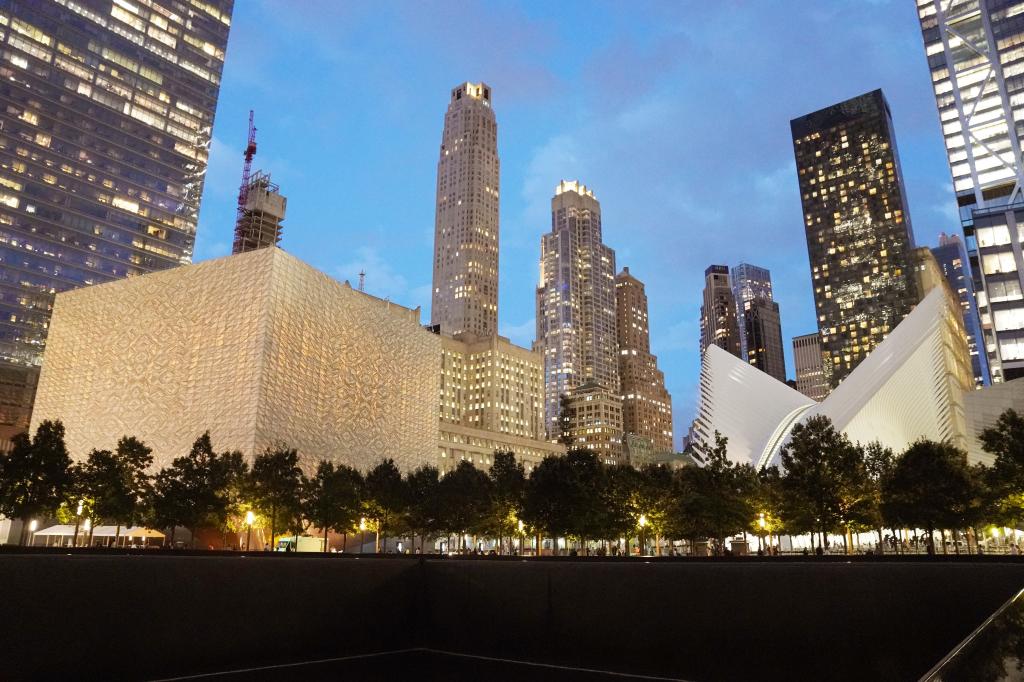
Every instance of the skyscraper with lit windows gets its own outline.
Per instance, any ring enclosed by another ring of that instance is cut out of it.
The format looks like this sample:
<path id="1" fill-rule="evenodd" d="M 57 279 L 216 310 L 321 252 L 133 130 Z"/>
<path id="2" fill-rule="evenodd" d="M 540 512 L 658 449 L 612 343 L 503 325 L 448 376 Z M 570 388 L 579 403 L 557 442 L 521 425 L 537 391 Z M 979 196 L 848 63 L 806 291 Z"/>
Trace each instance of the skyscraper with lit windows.
<path id="1" fill-rule="evenodd" d="M 741 350 L 740 357 L 749 363 L 781 381 L 786 382 L 786 374 L 779 305 L 774 301 L 770 273 L 768 269 L 742 262 L 731 269 L 730 277 L 737 308 L 737 321 L 740 334 Z"/>
<path id="2" fill-rule="evenodd" d="M 631 274 L 627 266 L 615 278 L 617 330 L 619 353 L 619 370 L 622 407 L 623 433 L 645 438 L 655 452 L 671 452 L 673 445 L 672 414 L 671 397 L 665 386 L 664 373 L 658 368 L 657 357 L 651 354 L 648 304 L 644 283 Z"/>
<path id="3" fill-rule="evenodd" d="M 890 333 L 918 301 L 909 260 L 914 244 L 889 106 L 881 90 L 876 90 L 792 120 L 791 125 L 825 375 L 828 384 L 834 388 Z"/>
<path id="4" fill-rule="evenodd" d="M 212 129 L 229 30 L 233 0 L 74 0 L 7 0 L 0 9 L 0 323 L 0 431 L 27 427 L 36 371 L 41 362 L 55 292 L 168 268 L 191 261 Z"/>
<path id="5" fill-rule="evenodd" d="M 981 330 L 976 349 L 983 353 L 993 383 L 1024 376 L 1024 265 L 1021 254 L 1024 246 L 1024 167 L 1021 156 L 1024 143 L 1024 112 L 1020 106 L 1024 93 L 1024 49 L 1024 0 L 960 0 L 956 2 L 916 0 L 922 35 L 961 220 Z"/>
<path id="6" fill-rule="evenodd" d="M 483 338 L 497 333 L 499 227 L 499 189 L 500 169 L 497 148 L 497 126 L 492 104 L 492 93 L 488 84 L 466 82 L 452 89 L 444 125 L 437 169 L 437 178 L 431 324 L 440 326 L 441 332 L 455 335 L 467 333 Z"/>
<path id="7" fill-rule="evenodd" d="M 737 305 L 731 282 L 728 266 L 715 264 L 708 267 L 705 272 L 705 286 L 703 292 L 703 300 L 700 312 L 700 348 L 702 356 L 709 345 L 716 345 L 737 357 L 741 357 L 741 336 L 737 318 Z"/>
<path id="8" fill-rule="evenodd" d="M 618 401 L 619 387 L 618 343 L 616 333 L 615 252 L 603 243 L 600 204 L 591 190 L 579 182 L 562 180 L 552 199 L 552 230 L 541 240 L 540 284 L 537 290 L 536 349 L 544 354 L 545 388 L 545 419 L 548 438 L 554 441 L 561 432 L 558 421 L 561 397 L 586 384 L 590 402 L 594 400 L 594 391 L 604 391 Z M 609 451 L 617 446 L 615 438 L 608 438 L 599 446 Z"/>

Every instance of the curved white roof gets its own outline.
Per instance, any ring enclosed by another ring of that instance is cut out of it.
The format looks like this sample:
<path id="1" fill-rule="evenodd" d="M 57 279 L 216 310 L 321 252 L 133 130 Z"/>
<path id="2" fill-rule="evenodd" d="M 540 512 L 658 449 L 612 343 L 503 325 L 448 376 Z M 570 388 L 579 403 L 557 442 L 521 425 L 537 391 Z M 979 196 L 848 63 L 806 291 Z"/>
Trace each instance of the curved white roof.
<path id="1" fill-rule="evenodd" d="M 865 443 L 876 440 L 898 452 L 917 439 L 949 440 L 961 447 L 966 447 L 963 392 L 974 388 L 959 309 L 942 287 L 937 287 L 819 404 L 714 345 L 705 352 L 702 365 L 697 437 L 699 446 L 713 446 L 715 429 L 729 438 L 729 458 L 761 467 L 778 461 L 779 452 L 795 424 L 819 413 L 826 416 L 853 440 Z"/>

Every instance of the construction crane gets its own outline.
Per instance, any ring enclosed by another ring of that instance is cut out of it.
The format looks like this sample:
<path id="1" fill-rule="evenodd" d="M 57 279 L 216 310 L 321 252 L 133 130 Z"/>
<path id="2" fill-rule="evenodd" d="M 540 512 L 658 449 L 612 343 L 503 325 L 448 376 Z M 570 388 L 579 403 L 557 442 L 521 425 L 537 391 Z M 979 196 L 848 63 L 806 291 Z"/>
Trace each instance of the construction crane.
<path id="1" fill-rule="evenodd" d="M 254 111 L 250 109 L 249 116 L 247 145 L 244 152 L 244 160 L 242 179 L 240 187 L 238 199 L 237 218 L 241 218 L 246 203 L 250 180 L 252 162 L 257 149 L 256 140 L 256 134 L 257 130 L 254 124 Z"/>
<path id="2" fill-rule="evenodd" d="M 250 109 L 249 116 L 247 144 L 244 153 L 244 161 L 242 178 L 238 198 L 233 248 L 231 253 L 238 253 L 244 250 L 245 237 L 243 220 L 249 191 L 252 162 L 256 152 L 256 129 L 254 125 L 254 112 Z"/>

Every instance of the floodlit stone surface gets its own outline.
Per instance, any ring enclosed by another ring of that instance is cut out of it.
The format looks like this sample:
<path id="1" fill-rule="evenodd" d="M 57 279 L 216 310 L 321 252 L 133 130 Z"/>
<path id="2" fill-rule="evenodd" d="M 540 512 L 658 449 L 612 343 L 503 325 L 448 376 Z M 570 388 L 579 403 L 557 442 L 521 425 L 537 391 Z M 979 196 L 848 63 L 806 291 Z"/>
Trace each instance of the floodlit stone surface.
<path id="1" fill-rule="evenodd" d="M 67 443 L 73 457 L 83 459 L 91 448 L 112 448 L 122 434 L 136 435 L 153 448 L 156 468 L 187 452 L 195 438 L 209 428 L 215 449 L 237 449 L 249 456 L 278 441 L 298 449 L 309 469 L 321 457 L 365 469 L 386 455 L 404 469 L 437 461 L 440 338 L 421 328 L 418 312 L 352 289 L 274 247 L 57 295 L 33 420 L 33 429 L 43 419 L 62 419 L 67 429 Z"/>

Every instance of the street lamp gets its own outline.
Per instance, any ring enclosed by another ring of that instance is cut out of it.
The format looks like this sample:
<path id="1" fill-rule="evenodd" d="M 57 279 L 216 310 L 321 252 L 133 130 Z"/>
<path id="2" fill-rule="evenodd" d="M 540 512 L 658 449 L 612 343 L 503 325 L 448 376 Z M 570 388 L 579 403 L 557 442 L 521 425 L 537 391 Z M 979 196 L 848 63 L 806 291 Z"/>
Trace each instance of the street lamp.
<path id="1" fill-rule="evenodd" d="M 30 546 L 34 546 L 34 535 L 37 529 L 38 525 L 37 520 L 33 519 L 29 523 L 30 539 Z"/>
<path id="2" fill-rule="evenodd" d="M 638 520 L 638 524 L 640 529 L 640 556 L 645 556 L 645 528 L 647 524 L 647 517 L 643 514 L 641 514 Z"/>
<path id="3" fill-rule="evenodd" d="M 761 532 L 759 538 L 759 544 L 763 548 L 763 539 L 764 533 L 766 526 L 765 516 L 763 512 L 759 514 L 758 524 Z"/>
<path id="4" fill-rule="evenodd" d="M 360 554 L 362 554 L 365 543 L 365 539 L 366 521 L 365 517 L 361 517 L 358 528 L 360 532 Z"/>
<path id="5" fill-rule="evenodd" d="M 524 533 L 525 525 L 522 520 L 518 520 L 518 523 L 517 523 L 520 540 L 519 551 L 520 555 L 525 556 L 525 537 Z"/>
<path id="6" fill-rule="evenodd" d="M 77 505 L 76 512 L 76 518 L 75 531 L 73 539 L 73 547 L 77 547 L 78 543 L 78 538 L 79 528 L 83 511 L 83 500 L 79 500 Z"/>
<path id="7" fill-rule="evenodd" d="M 245 521 L 247 528 L 247 532 L 246 551 L 248 552 L 250 548 L 251 534 L 252 527 L 255 519 L 254 512 L 250 510 L 246 512 Z"/>

